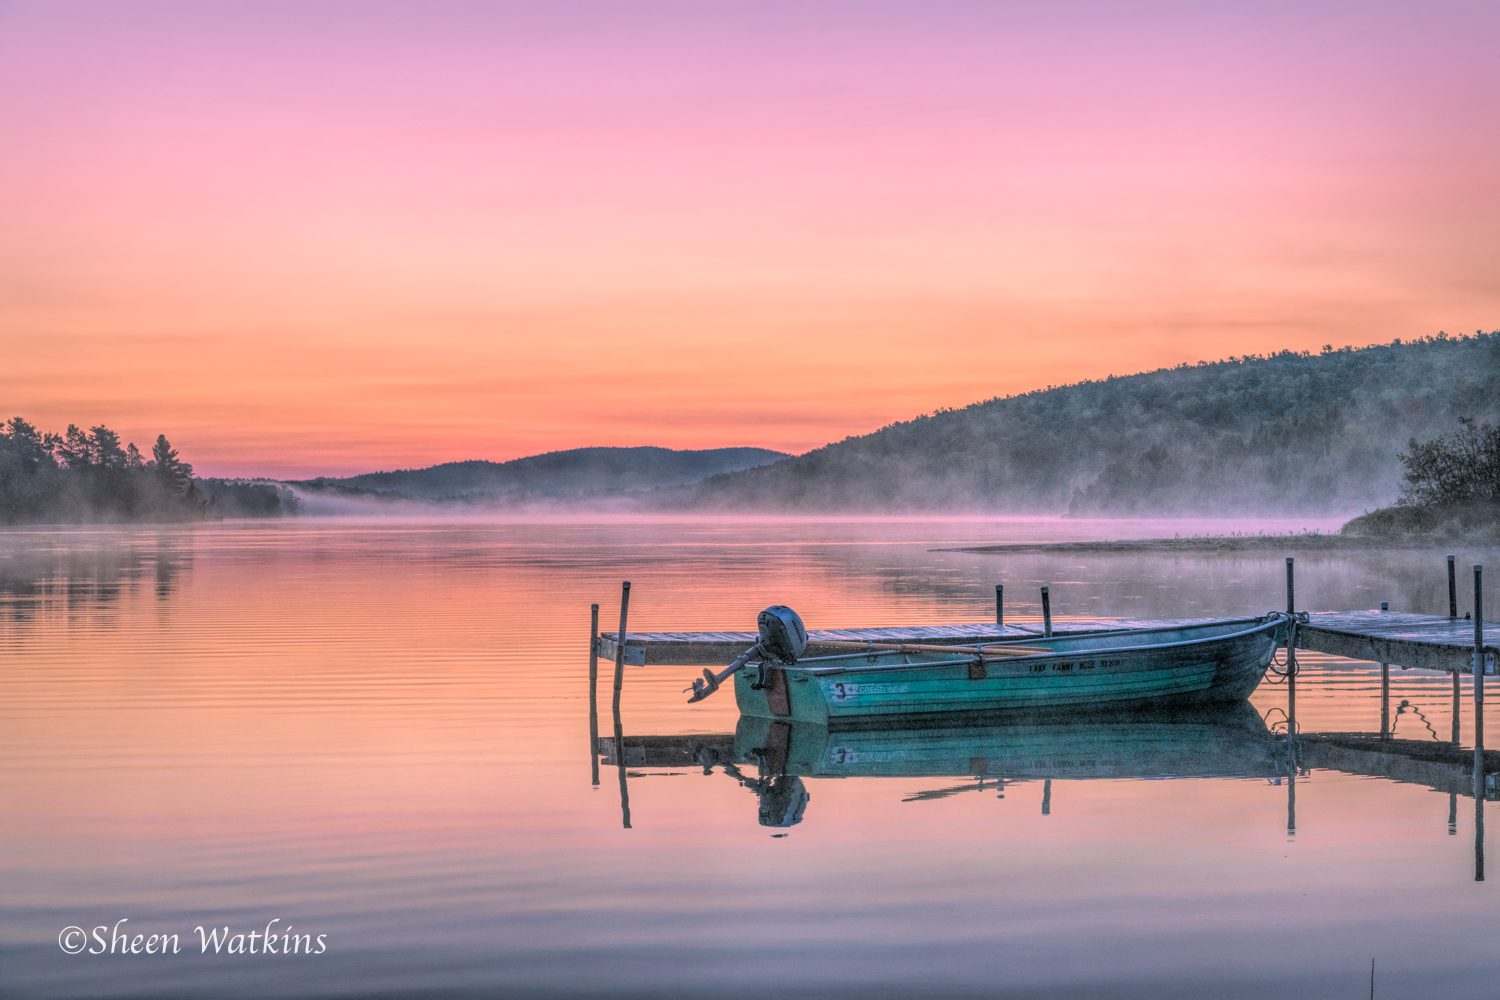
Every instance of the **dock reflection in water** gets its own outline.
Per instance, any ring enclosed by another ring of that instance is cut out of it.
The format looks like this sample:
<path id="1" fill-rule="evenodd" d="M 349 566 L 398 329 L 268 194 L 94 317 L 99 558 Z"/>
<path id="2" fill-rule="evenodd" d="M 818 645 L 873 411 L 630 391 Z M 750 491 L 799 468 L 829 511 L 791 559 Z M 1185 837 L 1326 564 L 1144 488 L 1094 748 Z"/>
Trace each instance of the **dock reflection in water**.
<path id="1" fill-rule="evenodd" d="M 1212 777 L 1280 778 L 1287 773 L 1289 753 L 1250 704 L 1244 703 L 1168 718 L 1123 714 L 1087 721 L 1029 717 L 979 726 L 835 729 L 820 725 L 741 715 L 734 736 L 639 737 L 625 739 L 625 766 L 678 768 L 690 762 L 711 773 L 716 767 L 760 796 L 759 822 L 762 826 L 792 826 L 802 821 L 809 801 L 803 778 L 968 778 L 974 781 L 916 793 L 904 801 L 933 799 L 973 790 L 1000 790 L 1008 783 L 1061 780 Z M 615 763 L 612 741 L 602 741 L 601 747 Z M 1051 794 L 1043 798 L 1050 810 Z"/>
<path id="2" fill-rule="evenodd" d="M 1455 835 L 1458 797 L 1475 798 L 1474 879 L 1484 881 L 1484 801 L 1500 799 L 1499 775 L 1466 769 L 1467 752 L 1424 741 L 1379 738 L 1366 734 L 1304 734 L 1293 740 L 1273 732 L 1248 701 L 1169 717 L 1123 714 L 1077 722 L 1066 717 L 997 719 L 990 725 L 851 729 L 741 715 L 734 733 L 628 737 L 623 740 L 624 754 L 614 753 L 615 739 L 600 739 L 598 750 L 621 774 L 621 806 L 629 826 L 627 770 L 701 768 L 704 775 L 720 772 L 758 796 L 758 825 L 787 829 L 806 819 L 812 796 L 804 779 L 899 778 L 969 779 L 909 794 L 903 802 L 931 801 L 969 792 L 993 791 L 1002 800 L 1007 785 L 1043 781 L 1042 815 L 1051 815 L 1054 781 L 1208 778 L 1261 778 L 1286 788 L 1287 836 L 1297 834 L 1296 782 L 1313 768 L 1422 785 L 1449 795 L 1448 832 Z"/>

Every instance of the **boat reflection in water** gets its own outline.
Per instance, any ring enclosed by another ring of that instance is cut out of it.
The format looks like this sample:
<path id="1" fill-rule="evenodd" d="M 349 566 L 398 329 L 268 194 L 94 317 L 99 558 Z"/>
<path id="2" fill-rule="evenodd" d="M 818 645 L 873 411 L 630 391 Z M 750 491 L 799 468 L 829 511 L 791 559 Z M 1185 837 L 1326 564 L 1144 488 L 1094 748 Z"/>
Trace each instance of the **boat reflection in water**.
<path id="1" fill-rule="evenodd" d="M 1259 713 L 1246 702 L 1169 718 L 1118 716 L 1085 721 L 1022 719 L 1005 724 L 943 728 L 830 729 L 817 724 L 741 716 L 731 748 L 705 745 L 694 751 L 695 760 L 709 770 L 718 766 L 759 796 L 761 826 L 790 827 L 804 819 L 810 798 L 803 778 L 935 777 L 994 779 L 1000 782 L 1175 777 L 1279 777 L 1286 772 L 1284 745 L 1267 728 Z M 918 794 L 917 798 L 936 798 L 977 786 L 967 785 Z"/>

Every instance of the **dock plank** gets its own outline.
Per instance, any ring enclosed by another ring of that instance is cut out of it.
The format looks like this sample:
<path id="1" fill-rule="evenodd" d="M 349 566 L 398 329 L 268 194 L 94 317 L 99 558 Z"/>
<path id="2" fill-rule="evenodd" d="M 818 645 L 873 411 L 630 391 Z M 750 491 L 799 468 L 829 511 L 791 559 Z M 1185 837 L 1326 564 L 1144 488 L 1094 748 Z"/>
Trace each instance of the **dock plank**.
<path id="1" fill-rule="evenodd" d="M 948 645 L 1019 641 L 1043 635 L 1040 622 L 999 626 L 993 623 L 809 629 L 809 656 L 840 651 L 819 647 L 820 642 L 841 642 L 912 643 Z M 757 632 L 702 631 L 698 632 L 629 632 L 626 638 L 627 664 L 638 665 L 646 661 L 654 664 L 709 666 L 725 665 L 758 640 Z M 1054 636 L 1207 623 L 1226 619 L 1208 618 L 1147 620 L 1125 619 L 1053 619 Z M 599 656 L 612 660 L 616 652 L 616 632 L 607 632 L 600 635 Z"/>
<path id="2" fill-rule="evenodd" d="M 1447 672 L 1472 673 L 1473 632 L 1474 622 L 1468 619 L 1375 610 L 1340 611 L 1310 614 L 1310 623 L 1299 628 L 1298 648 L 1363 660 L 1390 663 L 1412 668 L 1441 670 Z M 1500 636 L 1500 624 L 1486 621 L 1484 625 L 1486 662 L 1485 673 L 1493 674 L 1496 648 L 1492 641 Z"/>
<path id="3" fill-rule="evenodd" d="M 1422 669 L 1472 673 L 1473 621 L 1399 612 L 1354 610 L 1311 613 L 1309 623 L 1298 628 L 1298 649 Z M 991 623 L 809 629 L 809 656 L 835 650 L 819 649 L 820 642 L 861 642 L 957 645 L 1023 640 L 1041 636 L 1041 624 L 1029 621 L 1001 626 Z M 652 664 L 714 666 L 727 664 L 757 640 L 755 631 L 631 632 L 626 635 L 626 662 L 632 665 Z M 1169 619 L 1053 619 L 1055 636 L 1149 628 L 1168 628 L 1242 619 L 1214 617 Z M 1494 673 L 1500 623 L 1485 621 L 1486 673 Z M 602 633 L 598 653 L 607 660 L 615 658 L 616 633 Z"/>

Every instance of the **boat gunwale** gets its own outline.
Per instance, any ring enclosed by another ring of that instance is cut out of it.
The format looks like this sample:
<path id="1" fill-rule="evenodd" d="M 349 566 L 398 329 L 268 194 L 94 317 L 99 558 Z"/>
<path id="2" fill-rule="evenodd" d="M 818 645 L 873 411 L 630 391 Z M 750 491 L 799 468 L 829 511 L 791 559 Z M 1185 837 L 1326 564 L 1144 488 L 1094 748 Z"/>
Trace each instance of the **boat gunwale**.
<path id="1" fill-rule="evenodd" d="M 859 652 L 800 660 L 798 665 L 784 666 L 779 669 L 818 677 L 857 671 L 867 672 L 906 669 L 948 667 L 976 662 L 991 663 L 1029 663 L 1051 658 L 1077 659 L 1080 654 L 1099 656 L 1121 653 L 1136 653 L 1163 650 L 1245 637 L 1281 626 L 1287 619 L 1284 613 L 1272 612 L 1269 621 L 1256 618 L 1235 620 L 1225 623 L 1209 623 L 1192 627 L 1207 628 L 1219 624 L 1236 624 L 1240 621 L 1261 621 L 1251 629 L 1204 638 L 1181 640 L 1167 643 L 1039 653 L 1021 656 L 985 657 L 982 652 L 938 661 L 910 662 L 845 666 L 803 667 L 802 663 L 878 655 L 901 655 L 899 650 Z M 1134 634 L 1156 631 L 1183 631 L 1181 627 L 1137 630 Z M 1053 640 L 1064 640 L 1088 636 L 1076 635 L 1054 636 Z M 1091 635 L 1112 635 L 1125 633 L 1099 632 Z"/>
<path id="2" fill-rule="evenodd" d="M 1233 618 L 1203 620 L 1193 624 L 1180 624 L 1159 625 L 1136 629 L 1096 629 L 1064 633 L 1047 636 L 1039 632 L 1026 637 L 971 644 L 977 647 L 982 647 L 1032 644 L 1037 640 L 1050 641 L 1113 635 L 1121 636 L 1146 634 L 1151 632 L 1180 631 L 1185 629 L 1237 624 L 1243 622 L 1264 622 L 1268 615 Z M 810 637 L 809 644 L 816 645 L 818 640 Z M 1269 615 L 1285 615 L 1281 612 L 1270 612 Z M 1016 624 L 1016 628 L 1025 628 Z"/>

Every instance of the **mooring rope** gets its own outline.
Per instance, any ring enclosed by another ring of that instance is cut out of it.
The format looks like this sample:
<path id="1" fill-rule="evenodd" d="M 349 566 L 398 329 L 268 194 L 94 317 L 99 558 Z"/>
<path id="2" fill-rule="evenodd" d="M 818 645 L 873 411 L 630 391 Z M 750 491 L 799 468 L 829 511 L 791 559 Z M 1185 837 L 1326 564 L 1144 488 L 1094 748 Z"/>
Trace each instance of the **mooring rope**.
<path id="1" fill-rule="evenodd" d="M 1268 672 L 1282 679 L 1279 681 L 1269 680 L 1265 682 L 1272 685 L 1285 682 L 1286 677 L 1296 674 L 1295 653 L 1296 632 L 1299 621 L 1307 621 L 1307 616 L 1305 611 L 1290 615 L 1280 612 L 1273 612 L 1266 617 L 1274 616 L 1289 618 L 1287 638 L 1285 647 L 1286 655 L 1279 662 L 1274 651 L 1268 666 Z"/>

